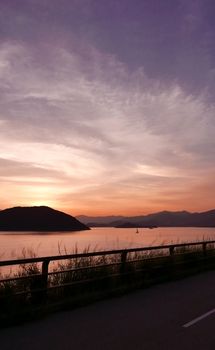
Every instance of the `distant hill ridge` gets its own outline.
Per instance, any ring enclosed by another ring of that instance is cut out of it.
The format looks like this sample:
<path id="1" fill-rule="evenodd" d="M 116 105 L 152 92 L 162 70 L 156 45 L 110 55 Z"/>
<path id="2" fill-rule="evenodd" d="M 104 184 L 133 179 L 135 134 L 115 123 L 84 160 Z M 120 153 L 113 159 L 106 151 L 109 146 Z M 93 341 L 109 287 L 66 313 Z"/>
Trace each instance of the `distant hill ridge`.
<path id="1" fill-rule="evenodd" d="M 215 209 L 203 212 L 197 212 L 191 213 L 187 211 L 179 211 L 175 212 L 167 211 L 163 211 L 146 215 L 140 216 L 126 217 L 120 216 L 114 218 L 113 216 L 101 217 L 96 217 L 78 216 L 77 218 L 89 226 L 96 226 L 129 227 L 152 227 L 156 226 L 163 227 L 215 227 Z"/>
<path id="2" fill-rule="evenodd" d="M 60 211 L 51 208 L 46 206 L 35 206 L 33 207 L 17 207 L 5 209 L 0 211 L 0 231 L 74 231 L 87 230 L 90 228 L 85 225 L 72 216 Z"/>

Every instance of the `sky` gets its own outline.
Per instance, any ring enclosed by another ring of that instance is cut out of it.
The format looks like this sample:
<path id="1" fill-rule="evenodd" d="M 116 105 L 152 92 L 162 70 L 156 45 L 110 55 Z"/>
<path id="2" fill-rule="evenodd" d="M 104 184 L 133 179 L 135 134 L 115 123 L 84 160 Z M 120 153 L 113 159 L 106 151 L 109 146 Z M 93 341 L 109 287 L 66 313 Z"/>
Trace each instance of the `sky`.
<path id="1" fill-rule="evenodd" d="M 74 215 L 82 214 L 89 215 L 138 215 L 164 210 L 177 210 L 203 211 L 215 208 L 215 27 L 215 1 L 209 0 L 1 0 L 0 5 L 0 209 L 14 206 L 47 205 Z"/>

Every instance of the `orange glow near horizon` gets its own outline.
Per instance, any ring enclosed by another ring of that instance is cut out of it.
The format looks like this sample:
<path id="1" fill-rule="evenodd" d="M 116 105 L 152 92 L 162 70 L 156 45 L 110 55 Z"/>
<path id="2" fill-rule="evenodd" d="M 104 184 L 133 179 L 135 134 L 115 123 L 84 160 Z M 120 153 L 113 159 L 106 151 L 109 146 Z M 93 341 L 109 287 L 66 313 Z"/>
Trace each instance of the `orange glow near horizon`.
<path id="1" fill-rule="evenodd" d="M 176 211 L 180 210 L 197 211 L 205 211 L 215 208 L 214 198 L 211 194 L 215 192 L 214 176 L 203 179 L 181 181 L 170 183 L 166 182 L 166 178 L 158 177 L 160 182 L 141 188 L 134 183 L 124 185 L 119 182 L 117 185 L 109 183 L 109 184 L 98 183 L 98 185 L 84 186 L 84 182 L 76 187 L 70 185 L 67 179 L 60 182 L 42 183 L 32 180 L 32 183 L 27 184 L 18 182 L 16 180 L 10 181 L 10 179 L 4 182 L 1 191 L 0 209 L 16 206 L 33 206 L 46 205 L 69 213 L 72 215 L 79 215 L 81 214 L 94 216 L 101 215 L 140 215 L 165 210 Z M 165 181 L 166 185 L 159 183 Z"/>
<path id="2" fill-rule="evenodd" d="M 1 200 L 1 205 L 0 209 L 3 209 L 15 206 L 38 206 L 45 205 L 64 212 L 74 216 L 81 215 L 95 216 L 118 215 L 130 216 L 143 215 L 164 210 L 173 211 L 187 210 L 192 212 L 199 211 L 205 211 L 215 208 L 214 201 L 210 194 L 215 188 L 208 184 L 195 185 L 192 189 L 182 191 L 174 191 L 174 189 L 166 189 L 154 192 L 149 190 L 148 192 L 144 191 L 144 195 L 133 189 L 127 189 L 128 195 L 125 190 L 119 189 L 119 193 L 111 194 L 111 189 L 105 190 L 102 194 L 102 187 L 100 193 L 97 188 L 94 192 L 91 190 L 85 193 L 75 193 L 71 194 L 71 198 L 67 198 L 67 194 L 66 189 L 57 187 L 43 187 L 29 186 L 20 189 L 16 184 L 13 184 L 14 187 L 11 193 L 11 184 L 5 184 L 1 195 L 8 200 Z M 12 193 L 11 197 L 7 194 Z M 62 196 L 62 190 L 64 194 Z"/>

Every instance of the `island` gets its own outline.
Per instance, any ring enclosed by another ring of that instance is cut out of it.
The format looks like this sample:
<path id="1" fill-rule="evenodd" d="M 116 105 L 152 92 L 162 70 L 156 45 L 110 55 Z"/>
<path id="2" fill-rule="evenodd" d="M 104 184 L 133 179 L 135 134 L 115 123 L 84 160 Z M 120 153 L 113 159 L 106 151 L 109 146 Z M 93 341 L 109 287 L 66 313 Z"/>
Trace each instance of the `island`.
<path id="1" fill-rule="evenodd" d="M 46 206 L 36 206 L 32 207 L 15 207 L 6 209 L 0 211 L 0 231 L 75 231 L 90 230 L 90 228 L 72 216 L 60 211 L 51 208 Z"/>

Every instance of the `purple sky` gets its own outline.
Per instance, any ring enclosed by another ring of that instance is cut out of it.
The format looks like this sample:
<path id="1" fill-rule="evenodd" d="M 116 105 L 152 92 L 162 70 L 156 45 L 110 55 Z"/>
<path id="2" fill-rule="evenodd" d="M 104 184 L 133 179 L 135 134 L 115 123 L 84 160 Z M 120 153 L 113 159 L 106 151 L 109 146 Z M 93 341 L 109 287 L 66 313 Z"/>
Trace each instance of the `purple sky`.
<path id="1" fill-rule="evenodd" d="M 215 108 L 214 104 L 215 92 L 215 44 L 215 3 L 211 0 L 114 0 L 2 0 L 0 4 L 0 115 L 0 208 L 15 205 L 47 204 L 76 214 L 85 213 L 108 213 L 136 214 L 165 209 L 178 210 L 182 209 L 205 210 L 214 207 L 215 143 Z"/>

